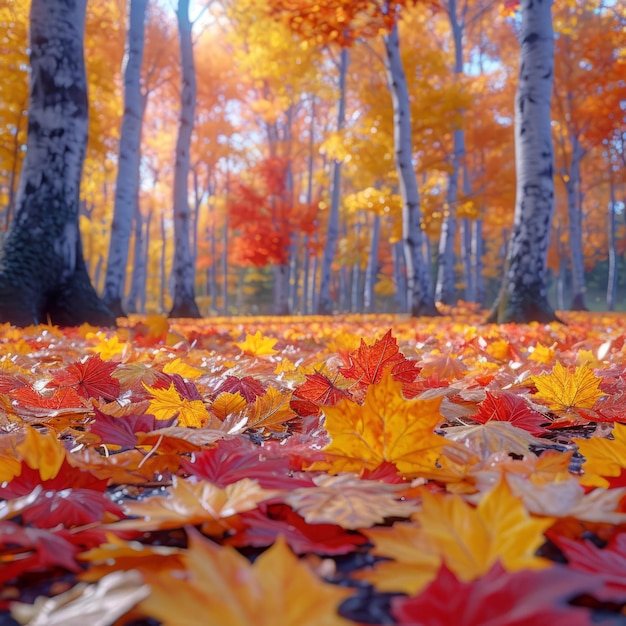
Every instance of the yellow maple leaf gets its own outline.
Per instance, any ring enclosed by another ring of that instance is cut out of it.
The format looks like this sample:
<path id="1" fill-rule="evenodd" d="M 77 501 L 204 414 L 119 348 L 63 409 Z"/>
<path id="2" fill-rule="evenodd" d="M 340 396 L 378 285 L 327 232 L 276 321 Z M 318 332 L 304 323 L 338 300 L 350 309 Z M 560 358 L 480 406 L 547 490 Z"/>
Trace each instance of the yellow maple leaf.
<path id="1" fill-rule="evenodd" d="M 178 357 L 173 360 L 166 363 L 162 371 L 167 374 L 177 374 L 186 379 L 192 380 L 205 373 L 204 371 L 187 364 Z"/>
<path id="2" fill-rule="evenodd" d="M 507 482 L 503 479 L 497 486 L 482 497 L 477 507 L 473 507 L 457 495 L 423 492 L 423 509 L 413 517 L 418 524 L 397 524 L 389 529 L 373 529 L 361 531 L 375 544 L 374 555 L 395 559 L 377 564 L 373 570 L 359 572 L 355 577 L 373 582 L 380 591 L 400 591 L 411 594 L 421 591 L 436 575 L 442 560 L 461 581 L 468 582 L 484 576 L 498 560 L 508 572 L 524 569 L 541 569 L 551 566 L 551 561 L 535 556 L 536 549 L 545 541 L 543 533 L 555 522 L 552 518 L 533 518 L 525 509 L 520 499 L 513 496 Z"/>
<path id="3" fill-rule="evenodd" d="M 541 342 L 537 342 L 537 343 L 533 350 L 528 357 L 528 360 L 533 361 L 537 363 L 544 364 L 549 364 L 554 362 L 555 358 L 555 353 L 554 346 L 550 347 L 544 346 Z"/>
<path id="4" fill-rule="evenodd" d="M 606 395 L 598 387 L 601 381 L 586 363 L 578 367 L 572 373 L 557 361 L 551 373 L 530 376 L 538 391 L 532 398 L 542 400 L 547 403 L 550 409 L 556 412 L 563 412 L 567 413 L 578 408 L 592 408 L 597 400 Z"/>
<path id="5" fill-rule="evenodd" d="M 522 569 L 541 569 L 551 565 L 550 561 L 535 556 L 535 552 L 545 540 L 543 534 L 555 521 L 549 517 L 534 518 L 526 511 L 521 500 L 513 495 L 506 480 L 501 480 L 497 486 L 483 496 L 475 508 L 456 495 L 448 496 L 423 492 L 423 509 L 414 516 L 427 536 L 437 547 L 446 563 L 462 581 L 471 581 L 487 573 L 498 560 L 507 571 L 516 571 Z"/>
<path id="6" fill-rule="evenodd" d="M 613 439 L 597 436 L 590 439 L 573 439 L 574 444 L 578 445 L 579 451 L 586 459 L 582 467 L 584 472 L 580 479 L 581 484 L 589 486 L 608 487 L 610 483 L 606 478 L 619 476 L 626 467 L 626 425 L 615 423 L 612 433 Z"/>
<path id="7" fill-rule="evenodd" d="M 232 626 L 317 626 L 349 626 L 350 622 L 337 614 L 337 607 L 352 591 L 322 581 L 291 552 L 282 536 L 252 564 L 233 548 L 220 546 L 205 538 L 193 528 L 188 528 L 189 548 L 183 553 L 184 571 L 172 573 L 163 571 L 156 574 L 145 572 L 145 579 L 152 589 L 151 595 L 138 606 L 142 612 L 158 620 L 166 626 L 177 626 L 181 624 L 218 624 Z"/>
<path id="8" fill-rule="evenodd" d="M 95 339 L 99 342 L 89 350 L 96 353 L 97 353 L 103 361 L 110 360 L 117 356 L 122 355 L 127 348 L 127 344 L 124 342 L 120 342 L 118 336 L 114 335 L 109 338 L 102 332 L 95 333 L 87 333 L 87 339 Z"/>
<path id="9" fill-rule="evenodd" d="M 406 475 L 415 475 L 422 471 L 431 471 L 435 466 L 440 453 L 444 446 L 452 444 L 443 437 L 435 434 L 433 430 L 443 419 L 439 412 L 440 398 L 425 400 L 405 400 L 402 394 L 402 383 L 396 382 L 388 371 L 379 383 L 369 385 L 363 406 L 347 399 L 331 407 L 324 407 L 325 427 L 332 441 L 323 450 L 327 460 L 314 463 L 309 469 L 321 469 L 336 473 L 344 471 L 359 471 L 365 468 L 374 469 L 385 461 L 395 464 L 399 472 Z"/>
<path id="10" fill-rule="evenodd" d="M 173 383 L 171 383 L 168 389 L 156 389 L 147 385 L 142 383 L 144 387 L 152 397 L 150 401 L 148 412 L 160 420 L 172 419 L 177 413 L 179 425 L 188 427 L 199 428 L 208 420 L 209 416 L 204 403 L 200 400 L 189 400 L 180 396 Z"/>
<path id="11" fill-rule="evenodd" d="M 273 348 L 277 341 L 277 338 L 264 337 L 259 330 L 254 335 L 246 334 L 246 339 L 242 342 L 236 342 L 235 345 L 241 349 L 246 354 L 253 356 L 268 356 L 278 353 Z"/>
<path id="12" fill-rule="evenodd" d="M 287 428 L 286 422 L 298 416 L 290 407 L 291 392 L 286 392 L 280 391 L 270 386 L 264 395 L 256 398 L 254 404 L 249 405 L 246 413 L 247 421 L 246 428 L 266 429 L 273 432 L 284 432 Z"/>
<path id="13" fill-rule="evenodd" d="M 214 400 L 210 408 L 211 413 L 221 421 L 226 420 L 228 416 L 239 413 L 244 410 L 247 405 L 246 401 L 240 393 L 221 392 Z"/>

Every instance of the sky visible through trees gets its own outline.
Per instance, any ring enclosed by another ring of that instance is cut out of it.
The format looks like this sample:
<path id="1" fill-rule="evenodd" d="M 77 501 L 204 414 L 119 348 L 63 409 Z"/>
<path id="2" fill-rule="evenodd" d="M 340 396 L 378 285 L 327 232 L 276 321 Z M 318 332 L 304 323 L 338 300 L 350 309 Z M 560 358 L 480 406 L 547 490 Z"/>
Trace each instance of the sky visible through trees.
<path id="1" fill-rule="evenodd" d="M 195 83 L 188 171 L 176 155 L 181 119 L 181 70 L 179 30 L 174 3 L 151 1 L 147 6 L 140 86 L 141 133 L 138 192 L 131 198 L 127 218 L 129 233 L 126 271 L 120 274 L 122 308 L 127 312 L 171 312 L 177 284 L 187 281 L 201 313 L 245 313 L 388 312 L 411 310 L 410 285 L 420 285 L 445 306 L 464 300 L 489 309 L 500 288 L 515 207 L 514 104 L 518 67 L 520 22 L 517 5 L 482 1 L 311 3 L 305 0 L 192 2 L 190 8 Z M 551 118 L 555 195 L 547 260 L 548 297 L 552 308 L 626 309 L 624 297 L 626 236 L 624 217 L 626 105 L 626 13 L 616 3 L 566 1 L 553 6 L 555 68 Z M 85 49 L 90 111 L 89 139 L 81 188 L 80 221 L 85 261 L 97 293 L 102 293 L 114 265 L 108 266 L 117 187 L 132 174 L 119 150 L 124 108 L 124 49 L 128 25 L 125 3 L 115 0 L 88 0 L 85 34 Z M 15 0 L 0 10 L 2 61 L 0 76 L 0 223 L 4 230 L 13 218 L 19 176 L 25 152 L 28 99 L 28 0 Z M 416 173 L 420 256 L 408 263 L 403 217 L 413 201 L 403 196 L 394 138 L 394 111 L 385 73 L 385 39 L 396 17 L 400 57 L 409 95 L 411 169 Z M 174 201 L 175 172 L 186 181 L 187 194 Z M 340 81 L 342 48 L 348 49 L 344 82 Z M 338 108 L 343 99 L 345 114 L 338 124 Z M 189 217 L 178 224 L 186 204 Z"/>

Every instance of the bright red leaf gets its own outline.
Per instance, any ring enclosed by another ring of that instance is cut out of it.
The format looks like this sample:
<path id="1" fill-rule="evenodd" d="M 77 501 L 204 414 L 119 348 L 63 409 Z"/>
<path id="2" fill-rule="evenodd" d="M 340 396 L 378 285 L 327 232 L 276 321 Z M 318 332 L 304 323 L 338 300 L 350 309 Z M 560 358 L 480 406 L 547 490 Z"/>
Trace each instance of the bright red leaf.
<path id="1" fill-rule="evenodd" d="M 591 626 L 589 614 L 585 609 L 569 607 L 567 600 L 597 587 L 597 582 L 577 572 L 558 566 L 538 571 L 524 570 L 508 574 L 498 563 L 481 579 L 466 583 L 460 582 L 444 564 L 439 571 L 437 578 L 425 588 L 421 594 L 412 598 L 397 597 L 392 600 L 392 614 L 400 626 L 448 626 L 455 624 L 466 626 Z"/>
<path id="2" fill-rule="evenodd" d="M 472 419 L 482 424 L 492 421 L 507 421 L 517 427 L 527 431 L 537 437 L 550 432 L 541 425 L 548 421 L 546 417 L 531 408 L 525 400 L 519 395 L 505 391 L 494 394 L 487 391 L 485 400 L 479 404 L 479 411 L 471 416 Z"/>
<path id="3" fill-rule="evenodd" d="M 254 402 L 257 396 L 263 396 L 266 391 L 262 384 L 250 376 L 245 376 L 241 378 L 227 374 L 222 383 L 213 391 L 213 398 L 223 392 L 228 392 L 233 394 L 240 393 L 247 403 Z"/>
<path id="4" fill-rule="evenodd" d="M 99 354 L 94 354 L 82 360 L 71 364 L 65 368 L 55 371 L 52 379 L 47 386 L 53 388 L 73 388 L 81 397 L 101 399 L 109 401 L 116 399 L 120 393 L 120 382 L 111 375 L 119 364 L 102 360 Z"/>

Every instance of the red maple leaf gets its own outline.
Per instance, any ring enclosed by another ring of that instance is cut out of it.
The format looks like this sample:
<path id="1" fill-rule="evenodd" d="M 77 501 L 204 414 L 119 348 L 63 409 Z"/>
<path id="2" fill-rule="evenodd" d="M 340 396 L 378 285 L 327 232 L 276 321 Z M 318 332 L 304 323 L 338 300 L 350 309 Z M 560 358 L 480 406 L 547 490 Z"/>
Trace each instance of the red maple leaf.
<path id="1" fill-rule="evenodd" d="M 185 458 L 181 459 L 181 468 L 186 472 L 197 477 L 207 480 L 222 487 L 246 478 L 258 480 L 260 486 L 266 489 L 282 489 L 302 487 L 310 487 L 315 484 L 307 477 L 300 478 L 292 476 L 289 458 L 283 455 L 269 458 L 264 450 L 244 440 L 221 440 L 215 447 L 194 453 L 191 460 Z"/>
<path id="2" fill-rule="evenodd" d="M 525 399 L 513 393 L 507 392 L 501 392 L 494 394 L 487 391 L 485 400 L 480 403 L 478 412 L 470 417 L 481 424 L 491 421 L 506 421 L 536 436 L 540 436 L 549 432 L 542 424 L 549 422 L 546 417 L 529 406 Z"/>
<path id="3" fill-rule="evenodd" d="M 550 533 L 549 538 L 563 553 L 568 561 L 568 567 L 589 576 L 598 577 L 604 581 L 604 587 L 593 594 L 601 600 L 623 600 L 626 593 L 626 532 L 613 535 L 605 547 L 600 548 L 588 540 L 577 541 L 569 538 Z"/>
<path id="4" fill-rule="evenodd" d="M 292 510 L 288 505 L 281 503 L 262 503 L 258 509 L 240 514 L 239 521 L 243 524 L 243 528 L 233 536 L 228 538 L 224 543 L 237 547 L 265 547 L 273 544 L 278 535 L 282 535 L 296 554 L 313 553 L 324 555 L 338 555 L 353 552 L 357 546 L 365 544 L 367 539 L 358 533 L 344 530 L 340 526 L 332 524 L 307 524 L 302 517 Z"/>
<path id="5" fill-rule="evenodd" d="M 237 376 L 227 375 L 223 381 L 213 392 L 213 399 L 223 392 L 234 393 L 240 393 L 245 400 L 249 403 L 254 401 L 256 397 L 264 395 L 266 391 L 262 384 L 250 376 L 245 376 L 239 379 Z"/>
<path id="6" fill-rule="evenodd" d="M 105 491 L 108 483 L 108 479 L 99 479 L 90 472 L 81 470 L 72 466 L 64 459 L 62 465 L 54 478 L 42 481 L 39 470 L 30 468 L 24 461 L 21 465 L 21 473 L 5 485 L 0 485 L 0 498 L 10 499 L 28 495 L 39 485 L 46 491 L 73 489 L 86 489 L 101 493 Z"/>
<path id="7" fill-rule="evenodd" d="M 377 340 L 369 347 L 362 338 L 358 349 L 347 355 L 347 364 L 339 369 L 340 373 L 348 378 L 358 381 L 361 385 L 366 386 L 379 382 L 382 378 L 385 367 L 398 365 L 407 358 L 399 352 L 396 340 L 389 329 L 381 339 Z"/>
<path id="8" fill-rule="evenodd" d="M 97 353 L 82 360 L 71 364 L 65 368 L 54 372 L 53 378 L 46 387 L 57 388 L 73 388 L 81 397 L 88 398 L 104 399 L 110 401 L 115 400 L 120 394 L 120 382 L 110 374 L 117 368 L 117 363 L 103 361 Z"/>
<path id="9" fill-rule="evenodd" d="M 312 374 L 307 374 L 305 382 L 294 389 L 293 395 L 299 399 L 308 400 L 319 405 L 326 406 L 333 406 L 341 400 L 351 396 L 350 392 L 337 386 L 325 375 L 319 372 Z"/>
<path id="10" fill-rule="evenodd" d="M 157 420 L 153 415 L 145 414 L 138 415 L 133 414 L 118 418 L 103 413 L 95 408 L 95 420 L 90 427 L 90 432 L 98 436 L 105 445 L 114 445 L 119 446 L 124 450 L 131 449 L 138 444 L 137 432 L 148 433 L 161 428 L 166 428 L 173 425 L 177 421 L 175 417 L 168 420 Z"/>
<path id="11" fill-rule="evenodd" d="M 67 529 L 103 521 L 106 512 L 110 513 L 119 518 L 124 517 L 122 509 L 110 500 L 102 493 L 88 489 L 79 488 L 47 491 L 42 492 L 38 499 L 31 505 L 21 511 L 23 523 L 41 528 L 53 528 L 60 525 Z"/>
<path id="12" fill-rule="evenodd" d="M 81 569 L 77 564 L 74 557 L 78 551 L 77 547 L 62 537 L 50 531 L 33 528 L 27 528 L 11 521 L 0 521 L 0 561 L 2 565 L 0 569 L 0 583 L 4 583 L 26 572 L 39 572 L 54 568 L 61 568 L 71 572 L 76 572 Z"/>
<path id="13" fill-rule="evenodd" d="M 44 396 L 33 389 L 29 387 L 22 387 L 12 391 L 9 396 L 21 405 L 33 409 L 40 409 L 45 412 L 79 408 L 85 407 L 84 399 L 79 395 L 75 389 L 69 387 L 56 389 L 52 396 Z"/>
<path id="14" fill-rule="evenodd" d="M 523 570 L 509 574 L 497 563 L 484 577 L 468 583 L 460 582 L 444 563 L 439 571 L 437 578 L 417 596 L 409 598 L 397 597 L 392 599 L 392 614 L 401 626 L 448 626 L 453 623 L 465 626 L 574 626 L 591 626 L 588 610 L 567 606 L 567 600 L 580 594 L 594 590 L 600 582 L 558 565 L 539 571 Z"/>
<path id="15" fill-rule="evenodd" d="M 16 376 L 8 374 L 0 374 L 0 394 L 7 394 L 17 389 L 27 386 L 27 382 L 23 378 Z"/>

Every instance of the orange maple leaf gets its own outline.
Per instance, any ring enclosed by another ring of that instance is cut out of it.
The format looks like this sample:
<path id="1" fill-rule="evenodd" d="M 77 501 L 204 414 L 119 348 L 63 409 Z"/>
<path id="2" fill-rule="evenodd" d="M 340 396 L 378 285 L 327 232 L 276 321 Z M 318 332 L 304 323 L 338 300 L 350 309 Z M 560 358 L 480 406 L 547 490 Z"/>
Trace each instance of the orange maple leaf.
<path id="1" fill-rule="evenodd" d="M 180 425 L 190 427 L 199 428 L 208 420 L 209 416 L 206 408 L 201 400 L 189 400 L 180 396 L 173 383 L 171 383 L 168 389 L 162 389 L 154 388 L 142 383 L 147 392 L 152 396 L 149 407 L 149 411 L 157 420 L 166 420 L 178 415 L 178 420 Z"/>
<path id="2" fill-rule="evenodd" d="M 598 388 L 601 381 L 587 364 L 577 367 L 573 373 L 564 367 L 557 361 L 551 373 L 531 377 L 538 391 L 533 397 L 542 400 L 547 404 L 552 411 L 563 413 L 569 413 L 579 408 L 592 408 L 598 399 L 607 395 Z"/>

